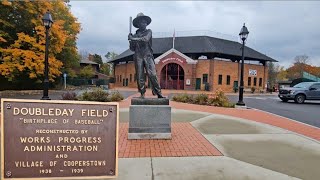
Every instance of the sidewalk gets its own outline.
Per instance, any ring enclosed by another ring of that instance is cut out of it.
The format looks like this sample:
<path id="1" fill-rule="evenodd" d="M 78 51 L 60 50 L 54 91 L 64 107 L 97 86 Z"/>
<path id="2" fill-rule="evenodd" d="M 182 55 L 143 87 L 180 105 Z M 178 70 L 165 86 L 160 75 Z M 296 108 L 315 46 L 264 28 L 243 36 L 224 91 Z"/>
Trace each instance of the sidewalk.
<path id="1" fill-rule="evenodd" d="M 119 170 L 117 179 L 124 180 L 186 180 L 237 179 L 306 179 L 317 180 L 320 176 L 319 166 L 320 162 L 320 129 L 282 117 L 258 110 L 250 109 L 244 109 L 226 108 L 188 104 L 169 101 L 172 108 L 172 140 L 127 140 L 129 116 L 129 108 L 132 97 L 139 97 L 139 92 L 118 103 L 120 107 L 119 148 Z M 174 92 L 163 90 L 165 96 Z M 147 91 L 146 96 L 151 97 L 151 92 Z M 136 92 L 136 88 L 131 90 Z"/>
<path id="2" fill-rule="evenodd" d="M 225 108 L 170 102 L 172 109 L 172 140 L 127 140 L 127 134 L 130 99 L 140 94 L 135 94 L 120 103 L 120 128 L 119 151 L 119 174 L 118 179 L 148 179 L 152 180 L 197 179 L 205 180 L 210 179 L 304 179 L 318 179 L 320 175 L 318 168 L 320 163 L 320 129 L 261 111 L 249 109 L 241 109 Z M 163 91 L 164 95 L 168 92 Z"/>

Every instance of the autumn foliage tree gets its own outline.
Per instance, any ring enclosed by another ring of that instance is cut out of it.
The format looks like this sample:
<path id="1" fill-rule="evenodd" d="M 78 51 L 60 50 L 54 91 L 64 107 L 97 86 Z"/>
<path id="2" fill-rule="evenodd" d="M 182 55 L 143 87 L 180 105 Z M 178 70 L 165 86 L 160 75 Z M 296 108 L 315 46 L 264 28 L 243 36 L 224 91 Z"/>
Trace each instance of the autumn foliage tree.
<path id="1" fill-rule="evenodd" d="M 293 65 L 289 67 L 286 71 L 287 71 L 287 77 L 290 81 L 291 80 L 303 77 L 302 76 L 302 73 L 305 72 L 309 73 L 316 76 L 320 77 L 320 67 L 318 67 L 308 64 L 308 59 L 309 57 L 305 55 L 300 55 L 295 57 Z"/>
<path id="2" fill-rule="evenodd" d="M 0 4 L 0 75 L 10 81 L 14 82 L 20 77 L 27 77 L 36 81 L 42 82 L 44 71 L 45 39 L 45 28 L 42 23 L 42 16 L 49 10 L 53 17 L 54 22 L 50 30 L 49 63 L 49 77 L 51 82 L 61 75 L 62 67 L 66 70 L 72 67 L 79 62 L 79 59 L 76 44 L 77 35 L 80 31 L 80 25 L 75 17 L 72 15 L 68 6 L 64 1 L 12 1 L 3 0 Z"/>

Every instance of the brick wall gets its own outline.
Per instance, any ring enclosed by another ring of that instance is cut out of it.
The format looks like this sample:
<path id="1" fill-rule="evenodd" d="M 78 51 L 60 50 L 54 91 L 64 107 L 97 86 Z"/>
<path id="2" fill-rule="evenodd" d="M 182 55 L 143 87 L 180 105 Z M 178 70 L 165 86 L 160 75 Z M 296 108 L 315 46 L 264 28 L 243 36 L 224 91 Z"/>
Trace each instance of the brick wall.
<path id="1" fill-rule="evenodd" d="M 208 76 L 208 81 L 209 79 L 209 74 L 210 60 L 199 60 L 196 66 L 196 76 L 194 77 L 202 79 L 201 80 L 201 90 L 204 90 L 205 88 L 205 84 L 203 82 L 203 74 L 207 74 Z"/>
<path id="2" fill-rule="evenodd" d="M 233 92 L 234 81 L 238 81 L 238 85 L 240 85 L 239 76 L 240 78 L 240 66 L 238 62 L 226 61 L 220 60 L 214 59 L 216 60 L 198 60 L 198 64 L 194 64 L 178 63 L 183 67 L 185 75 L 184 80 L 184 89 L 195 90 L 196 77 L 201 79 L 201 90 L 205 90 L 205 85 L 203 82 L 203 75 L 207 73 L 207 81 L 210 86 L 210 91 L 213 91 L 217 89 L 221 89 L 226 92 Z M 267 67 L 261 65 L 249 64 L 244 64 L 244 85 L 245 89 L 249 89 L 255 86 L 257 91 L 259 89 L 264 90 L 268 73 Z M 137 86 L 135 79 L 134 81 L 135 70 L 133 61 L 127 64 L 115 65 L 115 76 L 116 80 L 115 87 L 123 87 L 123 79 L 128 79 L 128 87 L 136 88 Z M 162 63 L 156 64 L 157 76 L 160 83 L 161 80 L 161 71 L 165 66 L 166 64 L 174 62 L 169 61 L 166 63 Z M 249 69 L 257 70 L 257 76 L 253 76 L 249 76 Z M 190 78 L 191 84 L 190 86 L 186 86 L 186 80 Z M 219 75 L 222 75 L 222 82 L 223 83 L 219 84 Z M 230 77 L 230 84 L 227 84 L 227 75 L 231 76 Z M 248 77 L 251 77 L 251 86 L 248 85 Z M 261 86 L 259 86 L 259 79 L 262 78 Z M 256 85 L 254 85 L 254 78 L 256 77 Z M 119 79 L 121 74 L 121 82 Z M 130 79 L 130 73 L 131 75 L 131 82 Z M 194 66 L 195 72 L 193 69 Z"/>
<path id="3" fill-rule="evenodd" d="M 214 79 L 213 88 L 214 90 L 219 88 L 225 91 L 226 92 L 231 92 L 233 91 L 234 81 L 238 81 L 238 85 L 240 85 L 240 66 L 242 65 L 237 62 L 219 60 L 215 60 L 214 63 Z M 264 70 L 264 66 L 260 65 L 250 64 L 244 64 L 244 88 L 246 89 L 250 89 L 250 88 L 255 86 L 256 90 L 260 89 L 264 89 L 265 79 Z M 249 75 L 249 69 L 255 70 L 257 71 L 257 75 L 255 76 Z M 228 74 L 230 77 L 230 83 L 228 86 L 227 82 L 227 78 Z M 222 75 L 222 82 L 220 85 L 219 82 L 219 75 Z M 248 77 L 251 77 L 251 85 L 248 84 Z M 259 80 L 261 77 L 262 81 L 261 86 L 259 86 Z M 254 85 L 254 78 L 256 78 L 256 85 Z"/>
<path id="4" fill-rule="evenodd" d="M 126 79 L 124 80 L 128 79 L 128 87 L 137 87 L 136 82 L 134 79 L 135 71 L 134 63 L 132 62 L 127 63 L 129 64 L 124 64 L 116 65 L 115 68 L 115 77 L 116 81 L 115 86 L 118 87 L 122 87 L 123 85 L 123 80 Z M 131 76 L 131 82 L 130 79 L 130 74 Z M 120 77 L 121 75 L 121 79 L 120 81 Z"/>

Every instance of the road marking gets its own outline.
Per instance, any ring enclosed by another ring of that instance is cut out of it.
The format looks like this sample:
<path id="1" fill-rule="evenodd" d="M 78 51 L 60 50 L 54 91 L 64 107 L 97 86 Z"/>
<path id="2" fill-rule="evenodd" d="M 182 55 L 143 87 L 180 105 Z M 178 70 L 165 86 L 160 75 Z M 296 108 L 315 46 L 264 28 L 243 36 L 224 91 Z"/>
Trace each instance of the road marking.
<path id="1" fill-rule="evenodd" d="M 268 98 L 255 97 L 243 97 L 246 99 L 253 99 L 266 100 Z"/>
<path id="2" fill-rule="evenodd" d="M 265 100 L 270 99 L 277 100 L 281 100 L 277 97 L 244 97 L 244 98 L 248 99 L 252 99 Z"/>

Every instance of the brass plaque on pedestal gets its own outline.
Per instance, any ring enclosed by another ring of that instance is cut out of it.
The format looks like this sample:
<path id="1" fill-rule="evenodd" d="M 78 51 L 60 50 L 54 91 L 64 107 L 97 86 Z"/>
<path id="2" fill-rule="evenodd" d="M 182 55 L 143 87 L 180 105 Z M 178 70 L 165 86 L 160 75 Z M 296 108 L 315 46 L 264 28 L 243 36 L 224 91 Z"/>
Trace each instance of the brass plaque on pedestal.
<path id="1" fill-rule="evenodd" d="M 118 103 L 109 103 L 74 101 L 57 101 L 9 99 L 1 99 L 1 178 L 6 180 L 13 179 L 89 179 L 112 178 L 117 177 L 118 169 L 118 129 L 119 107 Z"/>

